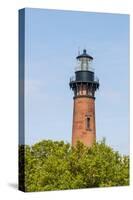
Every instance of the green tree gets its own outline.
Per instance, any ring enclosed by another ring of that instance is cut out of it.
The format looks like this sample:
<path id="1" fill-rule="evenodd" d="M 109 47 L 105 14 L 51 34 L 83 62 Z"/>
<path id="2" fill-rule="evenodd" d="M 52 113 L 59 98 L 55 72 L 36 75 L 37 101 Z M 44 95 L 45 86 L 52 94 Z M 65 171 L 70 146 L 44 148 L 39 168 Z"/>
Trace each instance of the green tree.
<path id="1" fill-rule="evenodd" d="M 19 147 L 20 163 L 20 186 L 24 181 L 25 191 L 43 191 L 52 190 L 73 189 L 84 188 L 99 187 L 116 186 L 120 186 L 129 185 L 129 156 L 123 156 L 121 155 L 110 147 L 106 145 L 105 140 L 102 141 L 95 144 L 90 148 L 86 147 L 82 143 L 78 142 L 76 147 L 71 147 L 70 144 L 66 144 L 62 141 L 44 140 L 32 146 L 27 146 L 29 145 Z M 23 170 L 25 177 L 22 179 L 21 175 L 22 173 Z"/>

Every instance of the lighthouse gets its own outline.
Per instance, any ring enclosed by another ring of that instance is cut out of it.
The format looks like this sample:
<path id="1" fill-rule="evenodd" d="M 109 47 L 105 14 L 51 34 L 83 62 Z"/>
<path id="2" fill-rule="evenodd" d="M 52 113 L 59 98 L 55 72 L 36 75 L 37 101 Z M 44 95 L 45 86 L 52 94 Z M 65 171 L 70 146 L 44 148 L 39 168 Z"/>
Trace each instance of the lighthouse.
<path id="1" fill-rule="evenodd" d="M 79 54 L 76 58 L 77 63 L 75 71 L 75 76 L 70 78 L 70 82 L 69 84 L 74 93 L 74 98 L 73 96 L 74 101 L 73 108 L 73 114 L 72 135 L 72 146 L 76 146 L 77 141 L 83 142 L 82 143 L 86 146 L 91 147 L 96 140 L 96 134 L 95 113 L 95 93 L 98 88 L 99 90 L 99 79 L 95 77 L 94 68 L 93 70 L 92 65 L 93 57 L 88 54 L 86 50 L 87 49 L 84 49 L 82 54 Z"/>

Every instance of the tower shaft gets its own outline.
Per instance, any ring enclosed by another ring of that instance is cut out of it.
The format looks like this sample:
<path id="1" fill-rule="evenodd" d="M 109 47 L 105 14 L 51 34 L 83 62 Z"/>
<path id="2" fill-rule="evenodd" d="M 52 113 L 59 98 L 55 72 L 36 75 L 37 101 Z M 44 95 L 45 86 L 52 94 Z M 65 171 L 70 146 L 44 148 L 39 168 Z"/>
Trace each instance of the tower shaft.
<path id="1" fill-rule="evenodd" d="M 75 146 L 78 140 L 79 141 L 83 143 L 87 146 L 91 146 L 96 140 L 96 135 L 95 118 L 95 100 L 94 98 L 82 97 L 76 97 L 78 98 L 74 98 L 73 118 L 72 136 L 72 145 Z"/>

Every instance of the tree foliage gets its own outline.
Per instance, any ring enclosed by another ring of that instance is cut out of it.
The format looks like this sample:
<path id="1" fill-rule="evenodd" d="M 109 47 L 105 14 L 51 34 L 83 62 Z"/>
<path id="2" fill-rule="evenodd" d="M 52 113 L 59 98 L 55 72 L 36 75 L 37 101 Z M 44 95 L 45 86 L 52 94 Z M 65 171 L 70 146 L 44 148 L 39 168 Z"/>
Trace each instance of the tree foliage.
<path id="1" fill-rule="evenodd" d="M 43 191 L 56 190 L 73 189 L 84 188 L 99 187 L 116 186 L 120 186 L 129 185 L 129 156 L 123 156 L 105 144 L 105 141 L 100 142 L 95 144 L 90 148 L 85 147 L 82 143 L 78 142 L 75 148 L 70 146 L 70 144 L 66 144 L 62 141 L 44 140 L 32 146 L 20 146 L 19 151 L 20 159 L 19 157 L 20 177 L 20 190 L 23 181 L 24 183 L 24 190 L 29 192 L 32 191 Z M 24 170 L 24 176 L 22 179 L 21 175 Z"/>

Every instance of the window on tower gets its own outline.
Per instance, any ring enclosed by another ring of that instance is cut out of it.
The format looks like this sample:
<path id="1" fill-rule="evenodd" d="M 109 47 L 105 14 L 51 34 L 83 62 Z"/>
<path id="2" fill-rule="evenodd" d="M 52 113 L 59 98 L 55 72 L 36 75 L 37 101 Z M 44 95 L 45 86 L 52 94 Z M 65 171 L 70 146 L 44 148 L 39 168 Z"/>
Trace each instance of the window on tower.
<path id="1" fill-rule="evenodd" d="M 90 129 L 90 118 L 88 116 L 86 119 L 86 129 Z"/>

